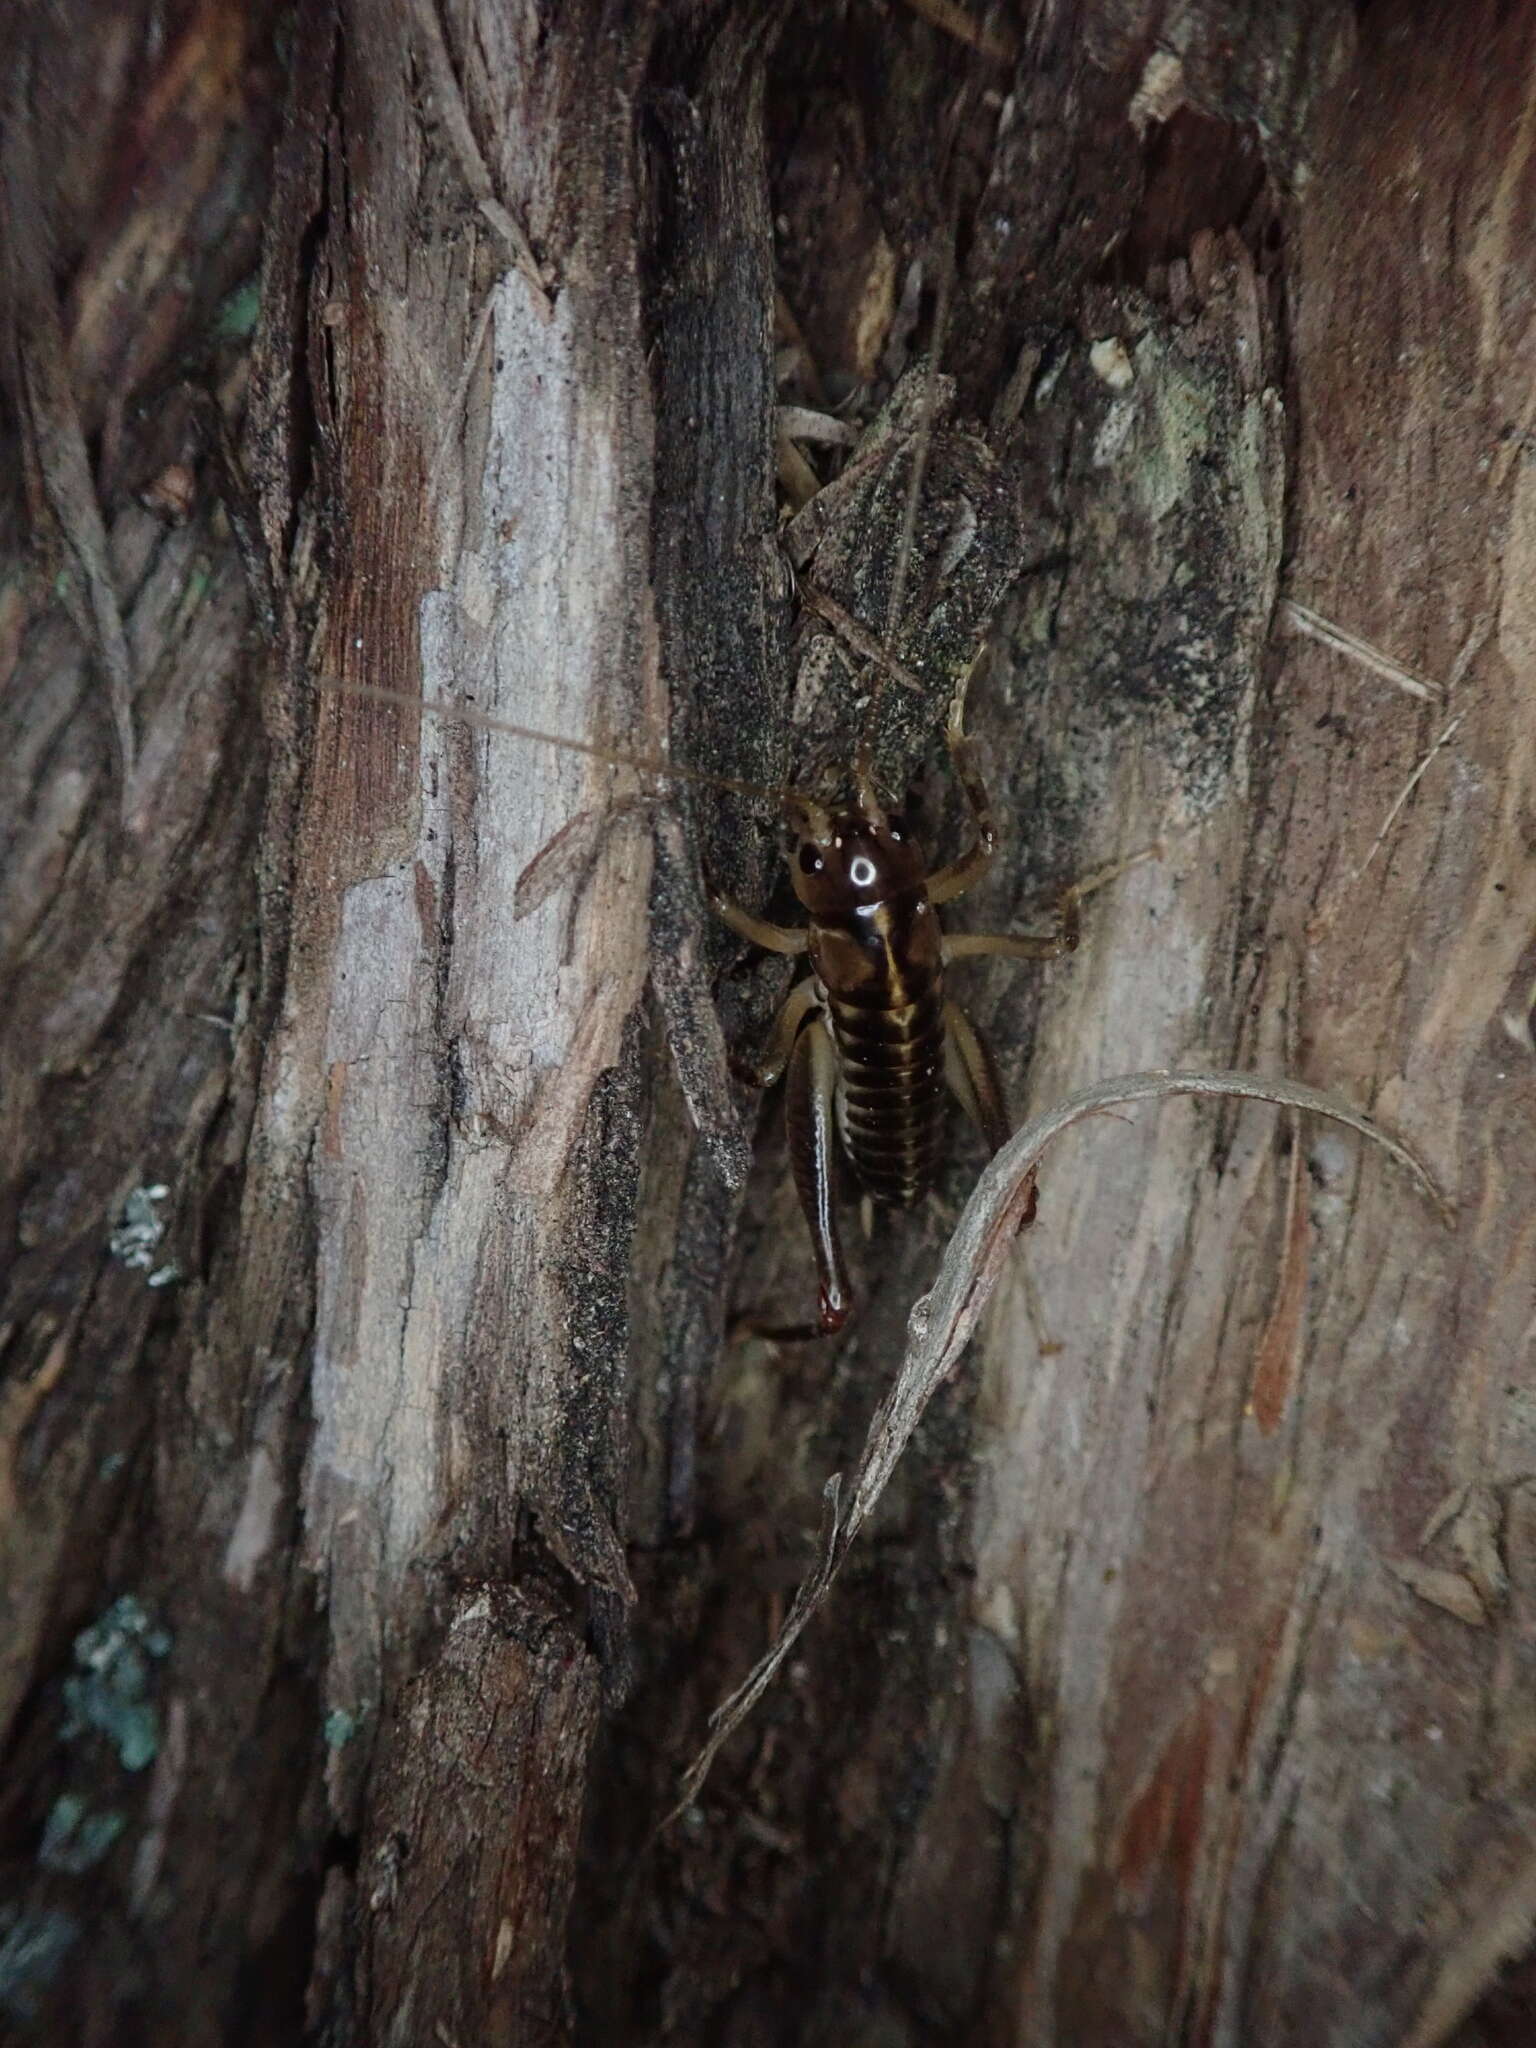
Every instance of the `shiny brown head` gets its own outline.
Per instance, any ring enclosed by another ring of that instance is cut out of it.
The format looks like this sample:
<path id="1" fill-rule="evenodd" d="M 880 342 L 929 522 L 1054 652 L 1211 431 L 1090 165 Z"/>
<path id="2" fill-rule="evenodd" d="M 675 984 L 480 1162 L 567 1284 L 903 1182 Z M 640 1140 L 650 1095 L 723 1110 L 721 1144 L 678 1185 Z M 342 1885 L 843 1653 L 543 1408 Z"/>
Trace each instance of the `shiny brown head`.
<path id="1" fill-rule="evenodd" d="M 927 863 L 903 816 L 885 813 L 877 803 L 860 802 L 858 806 L 833 810 L 800 801 L 789 808 L 797 842 L 790 859 L 791 879 L 798 899 L 814 919 L 833 919 L 925 883 Z"/>

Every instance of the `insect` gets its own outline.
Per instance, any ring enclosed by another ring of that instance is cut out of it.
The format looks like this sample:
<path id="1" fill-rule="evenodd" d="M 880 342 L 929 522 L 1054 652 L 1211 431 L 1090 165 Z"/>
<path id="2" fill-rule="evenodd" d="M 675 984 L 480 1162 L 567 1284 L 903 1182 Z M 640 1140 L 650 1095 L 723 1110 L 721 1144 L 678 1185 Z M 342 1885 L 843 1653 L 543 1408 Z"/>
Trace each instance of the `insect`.
<path id="1" fill-rule="evenodd" d="M 721 895 L 713 898 L 716 911 L 740 936 L 772 952 L 809 956 L 812 973 L 791 989 L 751 1079 L 766 1087 L 786 1076 L 786 1121 L 793 1174 L 813 1244 L 819 1280 L 819 1327 L 792 1335 L 834 1334 L 848 1319 L 853 1299 L 836 1217 L 836 1156 L 840 1145 L 864 1190 L 878 1203 L 911 1208 L 931 1189 L 941 1160 L 946 1085 L 995 1154 L 1012 1133 L 1004 1089 L 993 1055 L 976 1026 L 945 992 L 944 968 L 951 960 L 981 954 L 1042 961 L 1076 949 L 1079 933 L 1077 893 L 1069 888 L 1060 899 L 1056 930 L 1048 935 L 942 933 L 936 911 L 978 881 L 994 859 L 997 834 L 987 794 L 957 707 L 951 714 L 947 740 L 975 830 L 974 844 L 961 856 L 932 874 L 903 814 L 884 808 L 861 750 L 855 760 L 852 803 L 831 807 L 794 795 L 785 804 L 796 841 L 789 861 L 793 887 L 810 920 L 804 928 L 767 923 Z"/>
<path id="2" fill-rule="evenodd" d="M 1079 937 L 1078 888 L 1062 892 L 1052 933 L 943 933 L 936 911 L 982 879 L 995 857 L 999 835 L 957 698 L 947 726 L 947 745 L 970 813 L 974 841 L 961 856 L 932 873 L 906 817 L 882 803 L 863 745 L 855 753 L 850 795 L 828 803 L 791 788 L 777 790 L 531 728 L 462 706 L 428 705 L 407 693 L 376 685 L 329 682 L 327 689 L 436 711 L 451 721 L 565 748 L 671 780 L 701 783 L 780 803 L 793 836 L 788 867 L 795 894 L 809 916 L 803 928 L 772 923 L 717 892 L 711 899 L 717 914 L 741 937 L 771 953 L 808 957 L 812 973 L 794 986 L 778 1014 L 759 1062 L 737 1069 L 764 1089 L 786 1078 L 786 1117 L 793 1174 L 813 1245 L 819 1284 L 818 1323 L 777 1331 L 786 1338 L 833 1334 L 845 1324 L 854 1302 L 836 1218 L 837 1151 L 845 1153 L 862 1190 L 884 1206 L 911 1208 L 931 1189 L 942 1160 L 947 1088 L 995 1154 L 1012 1134 L 1003 1082 L 985 1037 L 945 990 L 945 967 L 954 960 L 982 956 L 1046 961 L 1076 949 Z"/>
<path id="3" fill-rule="evenodd" d="M 817 1321 L 771 1328 L 779 1339 L 811 1339 L 841 1330 L 854 1302 L 836 1216 L 841 1153 L 864 1193 L 883 1206 L 912 1208 L 932 1189 L 943 1158 L 947 1093 L 956 1098 L 994 1154 L 1012 1130 L 999 1069 L 980 1032 L 946 990 L 945 969 L 951 960 L 986 955 L 1045 961 L 1076 949 L 1079 891 L 1064 892 L 1050 934 L 944 934 L 937 912 L 984 876 L 997 852 L 997 828 L 962 712 L 975 641 L 951 698 L 946 740 L 975 836 L 967 851 L 932 873 L 905 815 L 883 803 L 873 772 L 871 735 L 886 680 L 930 694 L 903 660 L 904 597 L 928 459 L 936 382 L 933 355 L 890 402 L 893 415 L 915 401 L 916 430 L 876 444 L 866 488 L 889 491 L 900 507 L 884 634 L 874 633 L 817 586 L 802 584 L 802 609 L 830 623 L 836 660 L 866 691 L 859 737 L 839 794 L 830 800 L 713 775 L 441 705 L 444 715 L 523 737 L 562 745 L 666 779 L 707 784 L 775 803 L 790 824 L 790 881 L 809 922 L 800 928 L 775 924 L 716 893 L 715 911 L 739 936 L 775 954 L 808 957 L 811 972 L 790 990 L 755 1066 L 738 1062 L 737 1071 L 760 1087 L 786 1080 L 786 1120 L 793 1175 L 811 1238 L 818 1279 Z M 958 435 L 958 500 L 995 509 L 1001 490 L 989 456 Z M 963 571 L 979 579 L 961 616 L 984 622 L 1001 594 L 986 587 L 987 551 L 979 547 Z M 838 550 L 860 539 L 863 501 L 828 541 L 804 551 L 837 575 Z M 1019 560 L 1005 544 L 997 550 L 1004 588 Z M 899 490 L 892 449 L 909 451 L 910 473 Z M 937 605 L 931 591 L 918 605 L 919 618 Z M 371 686 L 349 685 L 361 695 L 394 695 Z M 942 534 L 937 552 L 946 560 L 955 550 Z"/>
<path id="4" fill-rule="evenodd" d="M 854 1302 L 836 1216 L 841 1153 L 865 1194 L 885 1206 L 912 1207 L 933 1187 L 943 1157 L 946 1093 L 955 1096 L 994 1153 L 1012 1129 L 999 1070 L 979 1031 L 945 989 L 945 966 L 954 959 L 987 954 L 1042 961 L 1073 950 L 1078 941 L 1078 897 L 1066 892 L 1049 935 L 943 934 L 938 912 L 988 871 L 998 834 L 962 712 L 977 640 L 1018 570 L 1024 550 L 1012 490 L 988 447 L 958 430 L 944 440 L 946 490 L 924 497 L 942 380 L 936 366 L 946 318 L 950 263 L 939 267 L 933 349 L 902 381 L 831 489 L 812 497 L 785 529 L 785 558 L 803 572 L 801 612 L 833 627 L 821 640 L 863 700 L 863 718 L 842 791 L 831 800 L 719 777 L 470 714 L 465 721 L 567 746 L 666 778 L 708 784 L 776 801 L 791 828 L 790 879 L 809 922 L 799 929 L 772 923 L 719 894 L 715 910 L 739 936 L 775 954 L 808 956 L 810 969 L 784 1001 L 757 1065 L 736 1069 L 761 1087 L 786 1079 L 786 1116 L 793 1175 L 812 1241 L 819 1286 L 817 1321 L 773 1329 L 782 1338 L 814 1338 L 843 1328 Z M 905 816 L 882 800 L 873 772 L 875 714 L 887 679 L 931 703 L 934 685 L 910 665 L 915 657 L 928 676 L 950 677 L 949 750 L 970 815 L 974 841 L 960 857 L 932 872 Z M 884 588 L 870 587 L 870 531 L 891 530 L 890 577 Z M 930 570 L 909 618 L 906 602 L 909 569 L 920 552 Z M 591 837 L 573 833 L 565 851 L 583 849 Z M 882 633 L 859 621 L 884 611 Z M 979 517 L 992 541 L 973 546 Z M 823 708 L 842 692 L 828 683 Z"/>

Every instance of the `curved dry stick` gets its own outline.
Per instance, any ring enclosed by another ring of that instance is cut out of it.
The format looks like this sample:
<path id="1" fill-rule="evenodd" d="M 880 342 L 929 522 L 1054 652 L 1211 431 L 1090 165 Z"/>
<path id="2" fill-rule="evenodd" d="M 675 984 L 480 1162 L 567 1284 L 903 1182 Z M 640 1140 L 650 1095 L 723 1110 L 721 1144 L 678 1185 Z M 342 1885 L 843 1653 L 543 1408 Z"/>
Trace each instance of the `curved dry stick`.
<path id="1" fill-rule="evenodd" d="M 774 1643 L 738 1689 L 712 1714 L 709 1738 L 683 1779 L 673 1818 L 696 1798 L 720 1749 L 751 1712 L 831 1586 L 856 1533 L 879 1499 L 932 1396 L 953 1371 L 1004 1269 L 1013 1240 L 1030 1213 L 1036 1167 L 1048 1146 L 1070 1126 L 1094 1114 L 1136 1102 L 1188 1096 L 1251 1099 L 1312 1113 L 1346 1125 L 1377 1144 L 1408 1170 L 1448 1224 L 1454 1213 L 1422 1162 L 1408 1147 L 1335 1096 L 1303 1084 L 1234 1072 L 1148 1072 L 1100 1082 L 1065 1099 L 1024 1126 L 992 1160 L 974 1189 L 944 1254 L 933 1289 L 915 1304 L 909 1317 L 907 1350 L 895 1382 L 873 1418 L 846 1503 L 840 1474 L 828 1480 L 818 1560 L 800 1589 Z"/>

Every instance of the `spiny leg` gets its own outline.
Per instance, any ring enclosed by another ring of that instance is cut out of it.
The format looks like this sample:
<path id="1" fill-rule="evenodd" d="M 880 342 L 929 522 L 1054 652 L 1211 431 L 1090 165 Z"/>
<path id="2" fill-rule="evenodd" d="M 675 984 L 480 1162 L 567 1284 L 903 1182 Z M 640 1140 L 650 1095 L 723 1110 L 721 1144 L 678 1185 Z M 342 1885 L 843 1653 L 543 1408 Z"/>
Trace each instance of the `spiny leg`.
<path id="1" fill-rule="evenodd" d="M 810 934 L 803 928 L 783 927 L 758 917 L 723 895 L 713 893 L 711 900 L 713 908 L 726 924 L 739 935 L 765 950 L 782 954 L 793 955 L 806 951 Z"/>
<path id="2" fill-rule="evenodd" d="M 1011 1125 L 1003 1083 L 993 1055 L 982 1034 L 955 1002 L 947 1000 L 944 1006 L 946 1083 L 986 1142 L 991 1153 L 998 1152 L 1011 1136 Z"/>
<path id="3" fill-rule="evenodd" d="M 1056 932 L 1048 935 L 1032 935 L 985 933 L 946 934 L 943 939 L 943 956 L 946 962 L 964 957 L 995 956 L 1033 960 L 1051 959 L 1076 950 L 1080 936 L 1079 901 L 1076 888 L 1067 888 L 1059 899 Z"/>
<path id="4" fill-rule="evenodd" d="M 982 1034 L 956 1004 L 949 1000 L 944 1007 L 945 1035 L 945 1076 L 950 1089 L 980 1131 L 994 1157 L 1013 1135 L 1003 1084 L 993 1056 Z M 1035 1169 L 1029 1170 L 1026 1202 L 1017 1224 L 1020 1231 L 1029 1227 L 1036 1219 Z"/>
<path id="5" fill-rule="evenodd" d="M 928 900 L 937 905 L 953 899 L 980 879 L 992 863 L 996 851 L 997 834 L 990 801 L 978 767 L 975 746 L 962 728 L 962 699 L 957 698 L 948 723 L 947 739 L 955 770 L 972 815 L 976 833 L 975 842 L 967 852 L 938 871 L 927 883 Z"/>
<path id="6" fill-rule="evenodd" d="M 786 1096 L 786 1121 L 793 1174 L 813 1244 L 819 1279 L 819 1319 L 822 1334 L 840 1330 L 852 1307 L 852 1294 L 843 1259 L 835 1212 L 835 1181 L 837 1061 L 830 1033 L 819 1021 L 799 1035 L 790 1058 Z"/>
<path id="7" fill-rule="evenodd" d="M 757 1063 L 733 1061 L 733 1070 L 750 1085 L 766 1089 L 778 1081 L 783 1075 L 808 1014 L 819 1002 L 818 984 L 814 976 L 797 983 L 780 1009 Z"/>

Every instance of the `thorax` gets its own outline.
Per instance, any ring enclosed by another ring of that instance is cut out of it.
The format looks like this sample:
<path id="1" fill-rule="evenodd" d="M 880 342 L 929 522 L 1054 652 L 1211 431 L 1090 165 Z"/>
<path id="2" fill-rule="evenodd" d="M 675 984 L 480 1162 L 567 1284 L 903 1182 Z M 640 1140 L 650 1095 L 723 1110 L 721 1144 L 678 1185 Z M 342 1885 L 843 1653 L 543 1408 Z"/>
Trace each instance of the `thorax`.
<path id="1" fill-rule="evenodd" d="M 895 892 L 879 901 L 857 905 L 834 917 L 814 918 L 810 925 L 809 951 L 812 967 L 830 999 L 864 1008 L 900 1009 L 937 996 L 942 974 L 941 942 L 937 917 L 924 889 L 918 887 Z"/>

